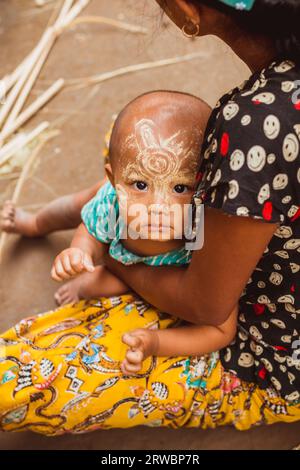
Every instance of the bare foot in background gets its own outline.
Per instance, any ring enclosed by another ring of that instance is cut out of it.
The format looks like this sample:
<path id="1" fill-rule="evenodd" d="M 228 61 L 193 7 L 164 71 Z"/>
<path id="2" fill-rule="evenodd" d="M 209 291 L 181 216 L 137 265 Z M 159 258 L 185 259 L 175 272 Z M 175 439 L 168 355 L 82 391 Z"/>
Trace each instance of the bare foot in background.
<path id="1" fill-rule="evenodd" d="M 67 282 L 59 288 L 56 292 L 54 296 L 54 298 L 58 306 L 61 306 L 70 303 L 78 302 L 82 297 L 80 296 L 80 292 L 82 284 L 82 276 L 80 276 Z"/>
<path id="2" fill-rule="evenodd" d="M 13 202 L 8 200 L 4 204 L 1 214 L 0 225 L 1 230 L 8 233 L 14 233 L 22 235 L 29 237 L 35 237 L 39 235 L 36 223 L 36 215 L 29 213 L 22 209 L 15 206 Z"/>
<path id="3" fill-rule="evenodd" d="M 82 299 L 90 299 L 102 297 L 110 297 L 127 293 L 129 289 L 127 285 L 109 271 L 102 265 L 96 266 L 94 272 L 86 272 L 81 274 L 77 277 L 67 282 L 57 290 L 54 296 L 55 300 L 58 305 L 63 305 L 76 302 Z"/>

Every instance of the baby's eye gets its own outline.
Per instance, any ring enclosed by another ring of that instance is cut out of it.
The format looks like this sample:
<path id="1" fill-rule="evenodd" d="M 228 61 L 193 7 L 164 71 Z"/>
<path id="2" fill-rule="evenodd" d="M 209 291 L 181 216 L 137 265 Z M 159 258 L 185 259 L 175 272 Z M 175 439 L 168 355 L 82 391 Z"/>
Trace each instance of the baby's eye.
<path id="1" fill-rule="evenodd" d="M 141 191 L 146 191 L 148 187 L 147 183 L 146 183 L 143 181 L 135 181 L 137 182 L 133 183 L 133 187 L 138 190 Z"/>
<path id="2" fill-rule="evenodd" d="M 189 190 L 188 186 L 181 184 L 179 184 L 174 187 L 174 191 L 179 194 L 181 194 L 187 192 Z"/>

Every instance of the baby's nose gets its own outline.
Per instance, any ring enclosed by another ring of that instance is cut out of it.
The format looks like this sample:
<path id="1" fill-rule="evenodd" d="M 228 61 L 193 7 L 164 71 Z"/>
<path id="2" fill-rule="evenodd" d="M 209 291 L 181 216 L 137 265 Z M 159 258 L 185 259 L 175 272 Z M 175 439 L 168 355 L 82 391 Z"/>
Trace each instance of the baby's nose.
<path id="1" fill-rule="evenodd" d="M 156 190 L 153 195 L 152 198 L 151 202 L 154 206 L 156 203 L 156 205 L 164 207 L 164 206 L 168 205 L 169 200 L 169 196 L 168 191 L 164 188 L 161 190 Z"/>
<path id="2" fill-rule="evenodd" d="M 149 212 L 156 214 L 167 214 L 170 212 L 169 205 L 165 203 L 157 203 L 157 202 L 149 205 Z"/>

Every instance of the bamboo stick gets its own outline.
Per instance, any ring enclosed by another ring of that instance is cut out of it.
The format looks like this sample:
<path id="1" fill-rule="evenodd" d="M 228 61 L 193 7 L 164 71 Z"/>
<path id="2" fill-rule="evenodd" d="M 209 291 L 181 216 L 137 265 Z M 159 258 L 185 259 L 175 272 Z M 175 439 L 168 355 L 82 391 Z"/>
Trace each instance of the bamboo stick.
<path id="1" fill-rule="evenodd" d="M 11 172 L 7 174 L 0 174 L 0 181 L 6 180 L 10 180 L 18 178 L 20 174 L 20 172 Z"/>
<path id="2" fill-rule="evenodd" d="M 16 80 L 15 84 L 0 112 L 0 127 L 4 123 L 0 137 L 0 149 L 4 141 L 7 138 L 29 119 L 49 100 L 63 87 L 64 83 L 62 79 L 56 82 L 19 116 L 19 114 L 24 105 L 33 86 L 44 64 L 55 41 L 57 36 L 61 31 L 65 27 L 87 6 L 90 0 L 80 0 L 72 7 L 74 0 L 65 0 L 55 23 L 47 28 L 38 44 L 35 48 L 20 65 L 10 77 L 6 77 L 6 82 L 4 86 L 2 96 L 6 91 L 7 87 L 11 85 L 12 82 Z"/>
<path id="3" fill-rule="evenodd" d="M 27 62 L 30 62 L 33 54 L 37 46 L 25 57 L 25 58 L 16 68 L 11 74 L 5 76 L 0 82 L 3 82 L 3 88 L 5 91 L 6 95 L 20 77 L 25 66 Z M 65 0 L 57 19 L 54 24 L 58 22 L 61 22 L 69 11 L 71 7 L 74 0 Z M 4 97 L 0 95 L 0 101 Z"/>
<path id="4" fill-rule="evenodd" d="M 90 0 L 78 0 L 77 2 L 65 16 L 61 26 L 65 28 L 66 27 L 73 21 L 90 2 Z"/>
<path id="5" fill-rule="evenodd" d="M 17 66 L 17 68 L 12 73 L 5 76 L 3 78 L 1 81 L 3 85 L 3 89 L 5 90 L 5 95 L 9 92 L 9 91 L 14 85 L 21 75 L 22 71 L 26 64 L 29 59 L 32 52 Z M 0 95 L 0 101 L 4 96 Z"/>
<path id="6" fill-rule="evenodd" d="M 2 132 L 4 132 L 13 124 L 24 105 L 37 78 L 49 54 L 55 40 L 55 35 L 49 41 L 37 62 L 31 73 L 20 94 L 3 127 Z"/>
<path id="7" fill-rule="evenodd" d="M 101 16 L 82 16 L 72 21 L 69 26 L 74 26 L 83 23 L 87 23 L 104 24 L 108 25 L 129 31 L 133 33 L 138 33 L 145 34 L 149 31 L 147 29 L 142 27 L 130 24 L 126 22 L 115 20 Z"/>
<path id="8" fill-rule="evenodd" d="M 116 77 L 140 71 L 172 65 L 196 59 L 204 55 L 201 51 L 198 53 L 192 53 L 185 55 L 172 58 L 164 59 L 156 61 L 148 62 L 122 67 L 110 72 L 105 72 L 101 74 L 88 77 L 70 80 L 66 81 L 66 86 L 73 86 L 79 88 L 90 85 L 103 82 Z"/>
<path id="9" fill-rule="evenodd" d="M 49 88 L 41 95 L 29 106 L 22 112 L 9 128 L 7 128 L 4 132 L 0 133 L 0 144 L 22 126 L 26 122 L 40 109 L 51 99 L 62 89 L 65 83 L 63 79 L 59 79 Z"/>
<path id="10" fill-rule="evenodd" d="M 164 59 L 157 61 L 144 63 L 123 67 L 112 71 L 82 79 L 76 79 L 72 81 L 68 81 L 68 85 L 74 85 L 79 87 L 88 86 L 92 84 L 103 82 L 110 79 L 127 74 L 154 68 L 171 65 L 182 62 L 196 59 L 202 55 L 202 53 L 192 53 L 186 55 L 168 59 Z M 6 139 L 22 125 L 63 87 L 64 83 L 63 79 L 56 82 L 17 118 L 13 125 L 4 132 L 0 133 L 0 141 Z"/>
<path id="11" fill-rule="evenodd" d="M 40 124 L 33 130 L 27 134 L 22 134 L 20 138 L 15 144 L 14 146 L 9 147 L 9 143 L 0 150 L 0 165 L 2 165 L 8 161 L 11 157 L 13 155 L 23 147 L 33 140 L 37 137 L 49 127 L 49 122 L 45 121 Z"/>
<path id="12" fill-rule="evenodd" d="M 0 164 L 1 166 L 1 161 L 3 157 L 7 154 L 11 154 L 11 152 L 14 153 L 15 149 L 17 149 L 21 142 L 23 142 L 24 138 L 26 134 L 22 132 L 17 135 L 12 139 L 5 145 L 0 149 Z"/>
<path id="13" fill-rule="evenodd" d="M 14 191 L 11 199 L 14 204 L 17 204 L 22 188 L 30 170 L 40 151 L 46 142 L 50 137 L 49 137 L 42 140 L 33 151 L 30 157 L 25 164 L 18 180 Z M 2 231 L 0 238 L 0 265 L 3 259 L 3 252 L 8 233 Z"/>
<path id="14" fill-rule="evenodd" d="M 11 109 L 18 95 L 26 81 L 32 69 L 39 58 L 45 46 L 50 41 L 53 34 L 53 28 L 49 28 L 44 33 L 40 42 L 34 51 L 30 59 L 25 65 L 23 69 L 20 77 L 17 81 L 7 98 L 0 112 L 0 126 L 2 126 L 4 121 Z"/>
<path id="15" fill-rule="evenodd" d="M 49 3 L 53 2 L 53 0 L 35 0 L 35 4 L 39 7 L 42 7 Z"/>
<path id="16" fill-rule="evenodd" d="M 65 0 L 61 10 L 56 21 L 56 25 L 58 25 L 65 20 L 66 15 L 68 14 L 72 6 L 74 0 Z"/>
<path id="17" fill-rule="evenodd" d="M 8 97 L 0 113 L 0 127 L 1 127 L 8 114 L 10 114 L 2 130 L 6 130 L 16 118 L 23 106 L 38 76 L 61 29 L 69 18 L 74 19 L 77 14 L 88 4 L 90 0 L 79 0 L 77 4 L 70 10 L 74 0 L 65 0 L 61 10 L 57 19 L 53 26 L 48 27 L 44 33 L 39 43 L 25 61 L 15 70 L 15 76 L 19 76 L 19 77 L 12 91 Z M 14 103 L 21 91 L 21 93 L 15 105 Z"/>
<path id="18" fill-rule="evenodd" d="M 94 17 L 90 16 L 74 19 L 82 10 L 88 4 L 90 0 L 81 0 L 70 10 L 74 0 L 65 0 L 65 1 L 58 17 L 53 27 L 53 32 L 51 40 L 46 44 L 46 48 L 43 52 L 30 76 L 30 77 L 16 103 L 3 128 L 3 132 L 13 122 L 22 108 L 41 70 L 56 39 L 59 29 L 86 22 L 91 23 L 99 23 L 111 25 L 135 33 L 146 33 L 147 29 L 119 21 L 103 17 Z M 11 76 L 4 77 L 3 82 L 3 90 L 5 90 L 3 94 L 9 90 L 22 73 L 22 70 L 32 62 L 33 50 L 17 68 Z M 4 97 L 0 94 L 0 100 Z M 0 124 L 2 119 L 0 114 Z"/>

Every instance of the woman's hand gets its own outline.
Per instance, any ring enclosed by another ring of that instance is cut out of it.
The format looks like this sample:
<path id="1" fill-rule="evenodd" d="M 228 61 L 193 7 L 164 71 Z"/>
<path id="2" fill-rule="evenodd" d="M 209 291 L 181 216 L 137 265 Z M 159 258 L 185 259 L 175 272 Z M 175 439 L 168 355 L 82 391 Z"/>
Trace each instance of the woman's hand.
<path id="1" fill-rule="evenodd" d="M 90 255 L 79 248 L 71 247 L 61 252 L 55 259 L 51 272 L 52 279 L 59 282 L 72 278 L 84 272 L 89 272 L 91 273 L 95 271 L 94 263 Z"/>

